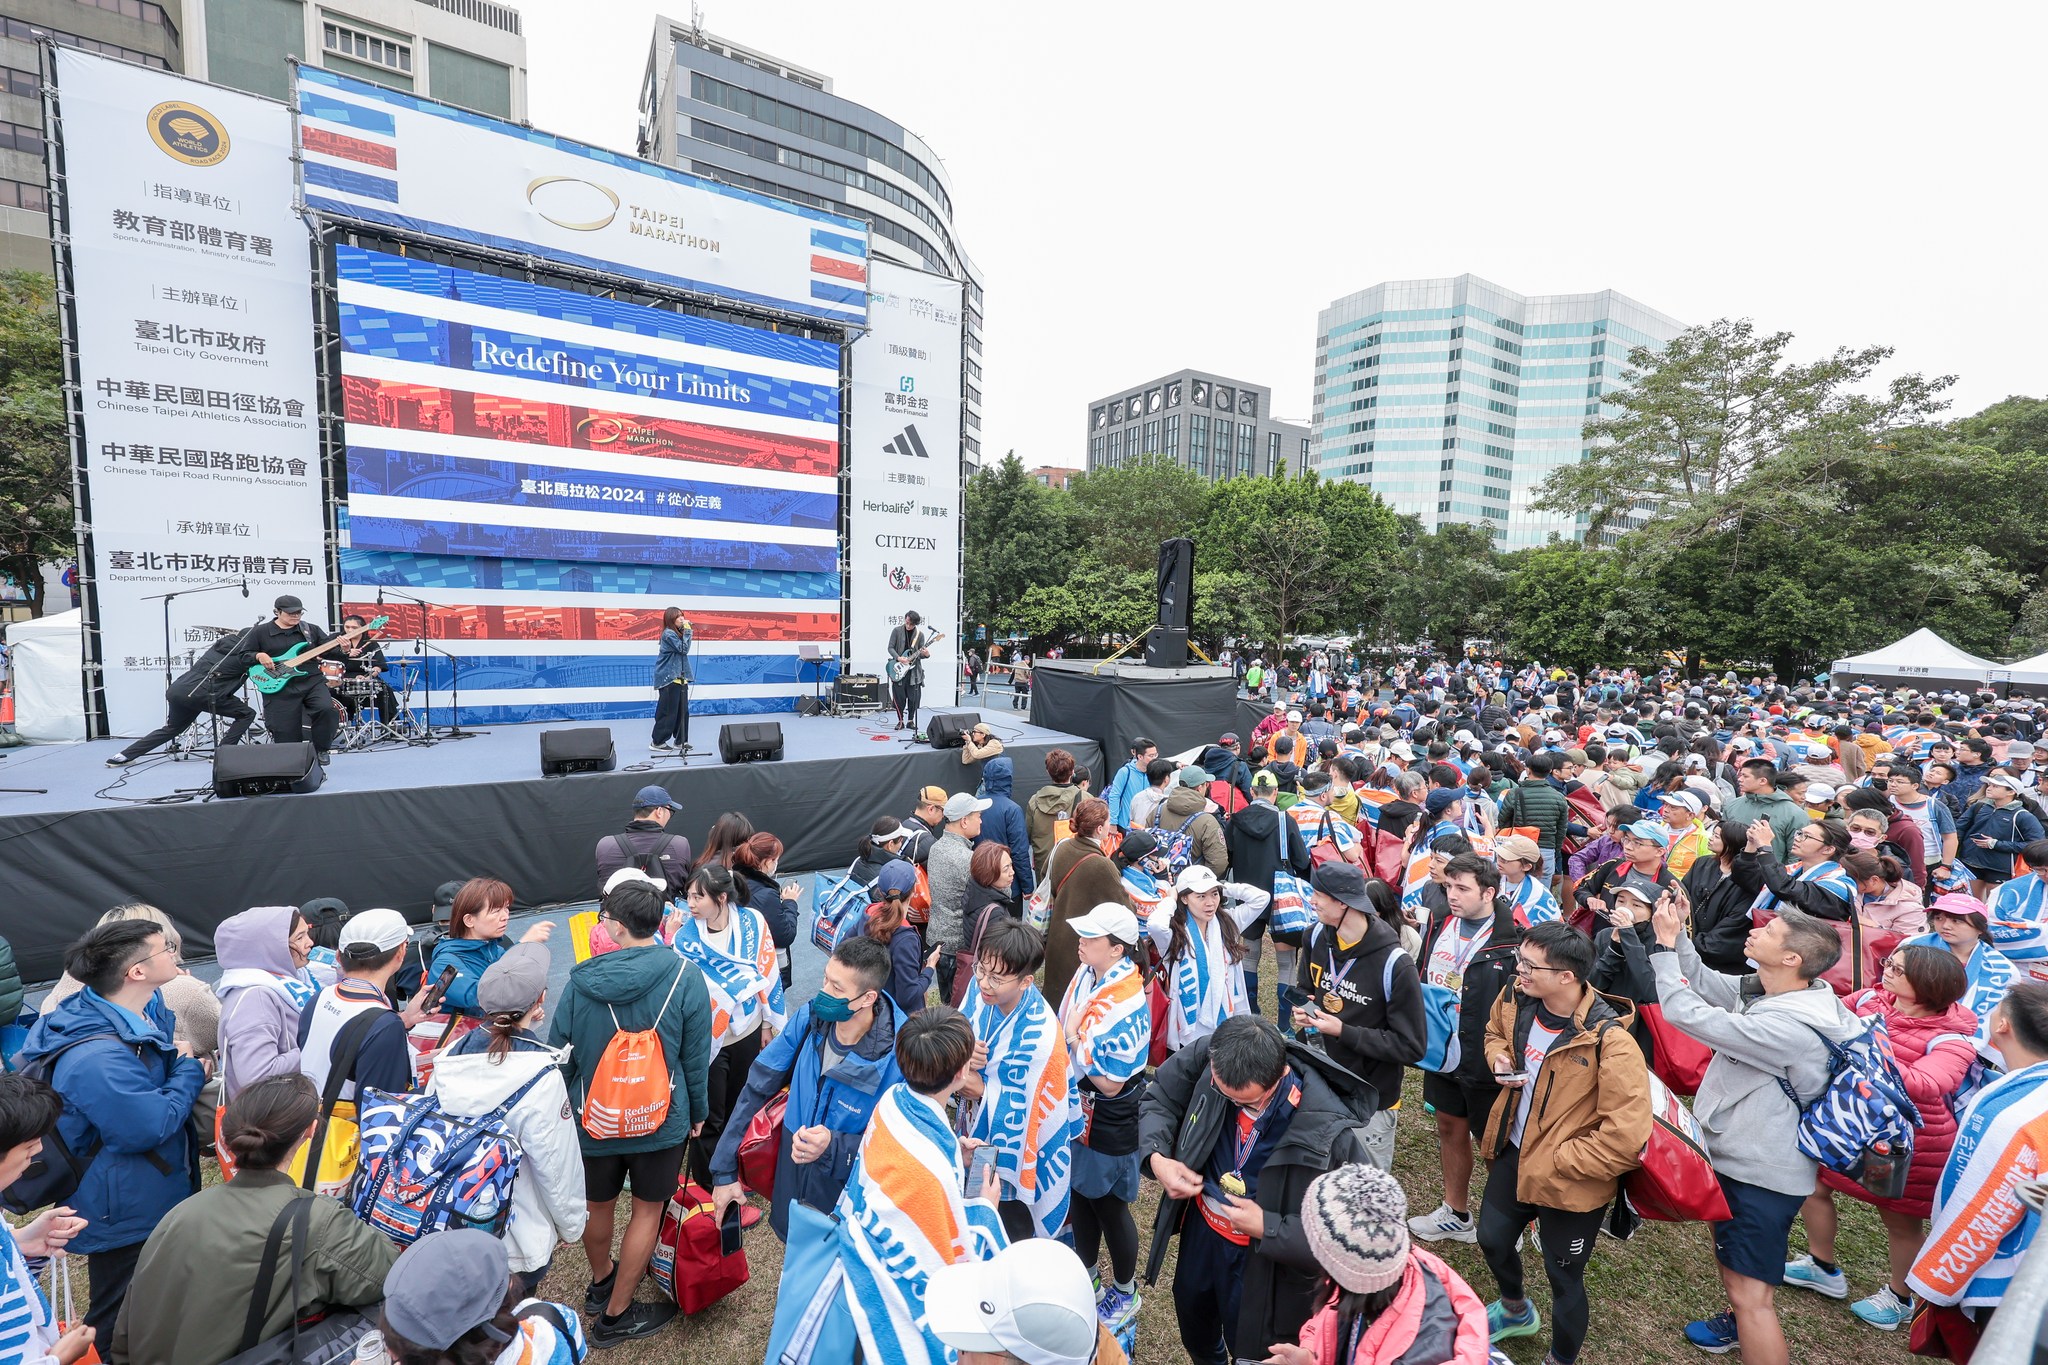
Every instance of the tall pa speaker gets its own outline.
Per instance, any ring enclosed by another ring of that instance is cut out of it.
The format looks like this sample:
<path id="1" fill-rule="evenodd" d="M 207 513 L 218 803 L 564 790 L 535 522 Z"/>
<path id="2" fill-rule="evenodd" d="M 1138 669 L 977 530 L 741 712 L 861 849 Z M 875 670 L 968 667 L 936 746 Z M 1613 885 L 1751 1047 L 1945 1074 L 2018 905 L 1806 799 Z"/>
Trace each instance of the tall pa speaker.
<path id="1" fill-rule="evenodd" d="M 936 749 L 964 748 L 965 737 L 982 721 L 978 711 L 961 712 L 937 713 L 929 715 L 926 722 L 926 733 L 932 747 Z"/>
<path id="2" fill-rule="evenodd" d="M 1181 669 L 1187 663 L 1187 644 L 1192 622 L 1192 582 L 1194 543 L 1191 539 L 1180 538 L 1164 542 L 1160 545 L 1157 575 L 1158 622 L 1148 637 L 1145 662 L 1149 667 Z"/>
<path id="3" fill-rule="evenodd" d="M 719 750 L 722 761 L 727 764 L 769 761 L 778 761 L 782 758 L 784 744 L 781 724 L 772 722 L 727 723 L 720 727 Z"/>
<path id="4" fill-rule="evenodd" d="M 318 790 L 324 781 L 325 769 L 318 762 L 315 746 L 310 742 L 224 745 L 215 751 L 212 782 L 216 797 L 237 797 L 277 794 L 307 794 Z"/>
<path id="5" fill-rule="evenodd" d="M 543 731 L 539 737 L 541 771 L 544 778 L 588 772 L 608 772 L 616 769 L 616 757 L 612 733 L 608 727 L 587 727 L 574 729 Z"/>

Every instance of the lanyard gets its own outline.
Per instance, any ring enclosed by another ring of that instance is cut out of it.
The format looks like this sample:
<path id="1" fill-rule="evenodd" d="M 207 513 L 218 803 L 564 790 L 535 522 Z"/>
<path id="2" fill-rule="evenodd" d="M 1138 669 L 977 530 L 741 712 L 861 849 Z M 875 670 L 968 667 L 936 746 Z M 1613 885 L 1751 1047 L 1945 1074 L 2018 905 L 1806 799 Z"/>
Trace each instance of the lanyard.
<path id="1" fill-rule="evenodd" d="M 1451 936 L 1454 942 L 1450 953 L 1452 960 L 1452 971 L 1461 975 L 1469 962 L 1484 946 L 1490 937 L 1492 921 L 1482 921 L 1479 930 L 1472 935 L 1461 951 L 1458 945 L 1464 942 L 1463 935 L 1458 935 L 1455 922 L 1457 917 L 1453 916 L 1439 936 L 1438 945 L 1441 946 L 1446 935 Z"/>
<path id="2" fill-rule="evenodd" d="M 1249 1131 L 1241 1136 L 1233 1135 L 1233 1174 L 1242 1175 L 1243 1168 L 1256 1148 L 1259 1139 L 1284 1102 L 1280 1086 L 1276 1086 L 1275 1091 L 1265 1111 L 1254 1120 Z M 1283 1076 L 1283 1084 L 1290 1082 L 1292 1077 Z"/>

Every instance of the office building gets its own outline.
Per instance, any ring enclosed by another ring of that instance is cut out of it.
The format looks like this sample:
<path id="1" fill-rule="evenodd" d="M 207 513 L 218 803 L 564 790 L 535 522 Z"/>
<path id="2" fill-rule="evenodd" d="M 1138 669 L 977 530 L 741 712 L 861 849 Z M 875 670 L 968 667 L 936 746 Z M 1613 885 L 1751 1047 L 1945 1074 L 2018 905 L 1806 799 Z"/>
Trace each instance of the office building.
<path id="1" fill-rule="evenodd" d="M 282 100 L 289 96 L 288 58 L 296 58 L 339 73 L 521 123 L 527 118 L 526 48 L 519 11 L 491 0 L 185 0 L 201 41 L 190 43 L 186 73 L 215 83 Z"/>
<path id="2" fill-rule="evenodd" d="M 1242 475 L 1269 475 L 1283 468 L 1298 471 L 1309 466 L 1311 437 L 1309 428 L 1272 417 L 1270 388 L 1194 370 L 1183 370 L 1089 403 L 1087 410 L 1087 470 L 1120 466 L 1150 453 L 1165 456 L 1211 481 Z"/>
<path id="3" fill-rule="evenodd" d="M 44 158 L 39 42 L 45 40 L 160 70 L 181 71 L 184 57 L 184 15 L 174 0 L 0 0 L 0 270 L 53 271 Z"/>
<path id="4" fill-rule="evenodd" d="M 1502 550 L 1542 545 L 1554 534 L 1569 540 L 1583 537 L 1583 521 L 1530 506 L 1551 470 L 1584 457 L 1583 423 L 1602 412 L 1602 397 L 1623 386 L 1629 352 L 1638 345 L 1661 349 L 1685 324 L 1611 290 L 1587 294 L 1524 297 L 1470 274 L 1452 278 L 1386 282 L 1338 299 L 1319 314 L 1314 381 L 1315 453 L 1323 476 L 1366 482 L 1398 513 L 1417 515 L 1429 531 L 1444 523 L 1490 524 Z"/>
<path id="5" fill-rule="evenodd" d="M 982 281 L 955 233 L 951 180 L 937 154 L 914 133 L 873 110 L 834 94 L 831 78 L 663 17 L 656 22 L 640 102 L 639 155 L 720 181 L 871 222 L 871 249 L 879 258 L 965 282 L 963 460 L 968 474 L 981 466 Z"/>

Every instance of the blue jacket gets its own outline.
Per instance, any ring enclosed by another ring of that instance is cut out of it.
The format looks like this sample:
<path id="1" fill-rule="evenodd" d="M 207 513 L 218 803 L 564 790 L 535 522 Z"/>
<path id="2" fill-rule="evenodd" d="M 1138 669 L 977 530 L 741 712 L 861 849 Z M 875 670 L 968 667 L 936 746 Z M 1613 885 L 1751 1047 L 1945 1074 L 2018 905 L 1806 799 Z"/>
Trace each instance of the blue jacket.
<path id="1" fill-rule="evenodd" d="M 171 1042 L 175 1018 L 158 994 L 144 1013 L 151 1029 L 139 1029 L 134 1020 L 88 991 L 79 991 L 37 1020 L 20 1055 L 24 1063 L 76 1040 L 106 1035 L 75 1047 L 57 1060 L 51 1080 L 65 1102 L 57 1130 L 71 1151 L 81 1158 L 97 1139 L 102 1145 L 69 1203 L 88 1223 L 69 1248 L 88 1255 L 143 1243 L 167 1212 L 198 1189 L 197 1153 L 190 1136 L 190 1110 L 207 1077 L 199 1062 L 179 1055 Z"/>
<path id="2" fill-rule="evenodd" d="M 1150 785 L 1142 767 L 1133 758 L 1118 770 L 1103 796 L 1109 807 L 1111 824 L 1121 829 L 1128 828 L 1130 821 L 1130 809 L 1133 798 Z"/>
<path id="3" fill-rule="evenodd" d="M 1019 897 L 1026 896 L 1036 887 L 1037 877 L 1033 864 L 1024 810 L 1011 798 L 1015 770 L 1008 756 L 998 756 L 983 765 L 982 793 L 993 804 L 982 816 L 981 832 L 975 844 L 996 843 L 1007 846 L 1011 852 Z"/>
<path id="4" fill-rule="evenodd" d="M 658 656 L 654 667 L 653 685 L 657 690 L 678 677 L 686 682 L 693 678 L 689 662 L 689 652 L 693 642 L 693 631 L 688 629 L 681 630 L 667 629 L 662 632 Z"/>
<path id="5" fill-rule="evenodd" d="M 2014 855 L 2032 841 L 2044 837 L 2041 822 L 2016 799 L 2000 809 L 1985 800 L 1965 805 L 1962 817 L 1957 822 L 1958 860 L 1974 871 L 1993 874 L 1999 881 L 2012 876 Z M 1994 841 L 1990 848 L 1979 847 L 1974 841 L 1977 837 L 1989 837 Z"/>
<path id="6" fill-rule="evenodd" d="M 501 958 L 512 946 L 508 939 L 444 938 L 437 943 L 429 961 L 427 975 L 431 986 L 447 967 L 453 966 L 458 972 L 444 997 L 446 1010 L 468 1016 L 480 1017 L 477 992 L 481 977 L 487 969 Z"/>
<path id="7" fill-rule="evenodd" d="M 841 1194 L 879 1098 L 903 1077 L 894 1054 L 895 1034 L 904 1016 L 885 995 L 878 1003 L 874 1025 L 829 1073 L 822 1074 L 826 1024 L 813 1027 L 808 1001 L 791 1015 L 788 1026 L 756 1058 L 724 1129 L 710 1166 L 714 1183 L 730 1183 L 739 1179 L 738 1149 L 753 1116 L 787 1085 L 789 1094 L 783 1146 L 778 1154 L 770 1221 L 778 1237 L 786 1241 L 789 1200 L 797 1199 L 818 1210 L 831 1211 Z M 792 1161 L 788 1136 L 800 1128 L 821 1125 L 833 1131 L 829 1149 L 815 1161 L 800 1165 Z"/>

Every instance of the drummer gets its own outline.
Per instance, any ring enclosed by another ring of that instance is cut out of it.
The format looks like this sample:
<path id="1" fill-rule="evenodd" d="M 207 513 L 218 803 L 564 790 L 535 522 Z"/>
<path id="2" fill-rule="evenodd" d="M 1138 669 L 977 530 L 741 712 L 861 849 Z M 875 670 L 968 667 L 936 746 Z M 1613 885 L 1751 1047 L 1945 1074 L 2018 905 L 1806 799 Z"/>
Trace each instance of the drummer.
<path id="1" fill-rule="evenodd" d="M 373 697 L 380 721 L 390 724 L 397 712 L 396 695 L 382 676 L 389 664 L 378 640 L 367 632 L 350 638 L 332 653 L 331 658 L 339 664 L 341 677 L 338 683 L 330 679 L 330 687 L 345 708 L 351 721 L 359 719 L 363 703 Z M 359 630 L 368 623 L 362 616 L 351 614 L 342 619 L 343 631 Z"/>

